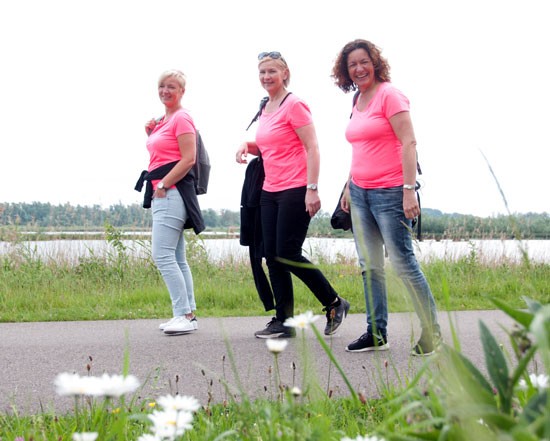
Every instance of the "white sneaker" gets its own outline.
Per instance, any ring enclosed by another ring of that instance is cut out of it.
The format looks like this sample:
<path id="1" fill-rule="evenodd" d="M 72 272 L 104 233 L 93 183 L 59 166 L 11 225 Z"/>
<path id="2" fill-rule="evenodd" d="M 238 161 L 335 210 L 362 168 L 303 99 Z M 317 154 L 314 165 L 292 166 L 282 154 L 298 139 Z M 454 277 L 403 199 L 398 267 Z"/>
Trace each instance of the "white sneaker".
<path id="1" fill-rule="evenodd" d="M 164 334 L 178 334 L 183 333 L 190 332 L 195 330 L 195 328 L 191 321 L 184 316 L 180 316 L 175 318 L 174 322 L 168 326 L 164 327 Z"/>
<path id="2" fill-rule="evenodd" d="M 195 315 L 190 321 L 194 328 L 194 330 L 198 330 L 198 321 Z"/>
<path id="3" fill-rule="evenodd" d="M 179 317 L 172 317 L 168 322 L 162 323 L 159 325 L 159 329 L 160 331 L 164 331 L 165 328 L 173 324 Z"/>

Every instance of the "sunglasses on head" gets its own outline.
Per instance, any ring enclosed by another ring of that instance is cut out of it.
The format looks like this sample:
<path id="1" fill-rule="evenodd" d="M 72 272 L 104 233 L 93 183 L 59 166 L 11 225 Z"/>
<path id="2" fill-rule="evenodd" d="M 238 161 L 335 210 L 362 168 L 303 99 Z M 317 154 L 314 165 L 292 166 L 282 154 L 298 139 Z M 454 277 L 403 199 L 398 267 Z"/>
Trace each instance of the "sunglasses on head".
<path id="1" fill-rule="evenodd" d="M 274 59 L 281 59 L 283 58 L 280 52 L 276 51 L 271 51 L 273 52 L 261 52 L 258 56 L 258 60 L 261 60 L 268 57 Z"/>

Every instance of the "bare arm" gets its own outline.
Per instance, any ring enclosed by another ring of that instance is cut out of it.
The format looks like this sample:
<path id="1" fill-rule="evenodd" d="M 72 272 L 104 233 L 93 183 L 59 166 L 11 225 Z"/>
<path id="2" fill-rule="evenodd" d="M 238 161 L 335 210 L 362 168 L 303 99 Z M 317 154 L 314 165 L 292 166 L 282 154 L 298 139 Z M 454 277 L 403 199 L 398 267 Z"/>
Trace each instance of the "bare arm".
<path id="1" fill-rule="evenodd" d="M 308 183 L 318 183 L 320 164 L 320 156 L 315 128 L 313 124 L 310 124 L 296 129 L 296 133 L 304 145 L 307 153 L 307 173 Z M 306 193 L 305 203 L 306 209 L 312 218 L 319 210 L 322 205 L 317 190 L 312 190 L 308 189 Z"/>
<path id="2" fill-rule="evenodd" d="M 239 147 L 236 153 L 236 159 L 237 163 L 241 163 L 246 164 L 247 162 L 247 157 L 248 153 L 257 156 L 259 155 L 259 151 L 256 142 L 243 142 Z"/>
<path id="3" fill-rule="evenodd" d="M 412 122 L 408 111 L 404 111 L 392 116 L 389 121 L 395 133 L 402 145 L 402 164 L 404 184 L 415 185 L 416 181 L 416 164 L 417 160 L 416 143 Z M 408 219 L 412 219 L 420 214 L 420 210 L 415 191 L 411 190 L 403 189 L 403 207 L 405 215 Z"/>

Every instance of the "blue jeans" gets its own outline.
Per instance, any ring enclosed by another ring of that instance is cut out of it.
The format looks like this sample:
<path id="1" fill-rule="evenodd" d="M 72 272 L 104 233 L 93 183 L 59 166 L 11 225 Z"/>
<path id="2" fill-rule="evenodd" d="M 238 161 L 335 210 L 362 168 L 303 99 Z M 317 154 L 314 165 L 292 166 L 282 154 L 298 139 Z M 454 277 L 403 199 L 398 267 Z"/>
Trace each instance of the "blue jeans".
<path id="1" fill-rule="evenodd" d="M 337 294 L 322 272 L 302 255 L 302 246 L 306 237 L 311 218 L 305 207 L 306 186 L 275 192 L 262 191 L 260 200 L 262 232 L 266 262 L 269 272 L 269 276 L 275 300 L 276 318 L 283 322 L 294 315 L 294 299 L 291 273 L 300 279 L 313 293 L 323 306 L 328 306 L 337 298 Z"/>
<path id="2" fill-rule="evenodd" d="M 194 294 L 192 273 L 186 259 L 185 240 L 183 233 L 185 221 L 187 217 L 186 209 L 178 189 L 167 189 L 165 198 L 154 198 L 152 202 L 153 221 L 152 234 L 152 257 L 159 270 L 168 289 L 172 302 L 173 316 L 180 316 L 190 313 L 196 309 Z"/>
<path id="3" fill-rule="evenodd" d="M 405 217 L 403 206 L 403 189 L 399 187 L 380 189 L 363 189 L 350 182 L 351 209 L 354 237 L 362 271 L 367 313 L 367 332 L 385 334 L 388 320 L 387 295 L 384 266 L 385 255 L 384 251 L 385 247 L 391 262 L 410 295 L 423 330 L 430 332 L 439 332 L 435 302 L 431 290 L 414 254 L 412 243 L 411 221 Z"/>

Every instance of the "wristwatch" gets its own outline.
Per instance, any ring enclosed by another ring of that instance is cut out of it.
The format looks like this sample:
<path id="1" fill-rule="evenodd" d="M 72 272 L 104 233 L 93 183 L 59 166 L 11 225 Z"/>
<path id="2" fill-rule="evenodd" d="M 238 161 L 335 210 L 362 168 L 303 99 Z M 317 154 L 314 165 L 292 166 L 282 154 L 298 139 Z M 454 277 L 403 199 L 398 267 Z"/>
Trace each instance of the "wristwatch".
<path id="1" fill-rule="evenodd" d="M 319 190 L 318 189 L 318 185 L 313 183 L 307 185 L 307 189 L 315 191 Z"/>
<path id="2" fill-rule="evenodd" d="M 403 189 L 410 190 L 415 190 L 415 185 L 405 184 L 403 185 Z"/>
<path id="3" fill-rule="evenodd" d="M 163 183 L 162 181 L 157 184 L 157 190 L 162 190 L 162 189 L 166 190 L 164 182 Z"/>

